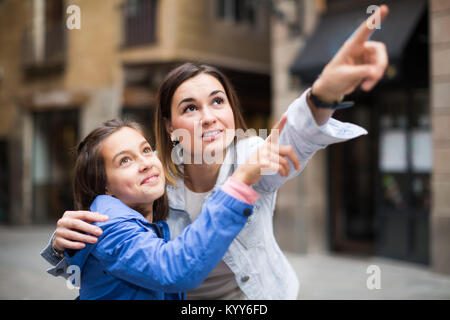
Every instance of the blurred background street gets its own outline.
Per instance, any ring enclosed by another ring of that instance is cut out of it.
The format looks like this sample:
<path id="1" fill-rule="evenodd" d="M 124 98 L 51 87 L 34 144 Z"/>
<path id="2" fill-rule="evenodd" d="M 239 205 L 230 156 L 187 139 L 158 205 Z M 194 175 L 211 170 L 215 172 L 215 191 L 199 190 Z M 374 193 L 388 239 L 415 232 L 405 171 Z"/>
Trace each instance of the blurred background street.
<path id="1" fill-rule="evenodd" d="M 375 258 L 364 258 L 329 255 L 310 255 L 287 253 L 288 258 L 295 269 L 301 283 L 300 292 L 298 299 L 450 299 L 450 276 L 445 276 L 430 272 L 427 268 L 408 263 L 397 262 L 389 259 Z M 49 265 L 45 260 L 40 257 L 39 253 L 46 243 L 55 226 L 10 227 L 0 226 L 0 299 L 74 299 L 77 295 L 77 290 L 71 290 L 66 287 L 65 279 L 55 278 L 45 272 Z M 381 273 L 381 289 L 369 290 L 366 285 L 367 278 L 371 276 L 365 272 L 370 264 L 379 266 Z"/>
<path id="2" fill-rule="evenodd" d="M 279 188 L 273 221 L 274 234 L 281 249 L 287 253 L 301 280 L 300 299 L 355 299 L 450 298 L 450 14 L 450 0 L 74 0 L 0 0 L 0 299 L 72 299 L 77 293 L 66 288 L 64 281 L 45 274 L 47 263 L 38 256 L 55 224 L 65 211 L 73 209 L 71 174 L 74 164 L 73 148 L 90 131 L 104 121 L 114 118 L 130 118 L 141 123 L 152 136 L 157 89 L 169 71 L 185 62 L 205 63 L 219 68 L 230 80 L 236 90 L 247 126 L 256 131 L 271 128 L 294 100 L 311 86 L 340 47 L 373 10 L 373 5 L 388 4 L 389 16 L 370 38 L 385 43 L 390 63 L 381 81 L 369 93 L 358 90 L 345 98 L 355 102 L 355 107 L 336 111 L 332 118 L 364 127 L 368 134 L 344 143 L 337 143 L 317 152 L 299 176 Z M 381 290 L 367 290 L 367 267 L 372 264 L 381 267 Z"/>

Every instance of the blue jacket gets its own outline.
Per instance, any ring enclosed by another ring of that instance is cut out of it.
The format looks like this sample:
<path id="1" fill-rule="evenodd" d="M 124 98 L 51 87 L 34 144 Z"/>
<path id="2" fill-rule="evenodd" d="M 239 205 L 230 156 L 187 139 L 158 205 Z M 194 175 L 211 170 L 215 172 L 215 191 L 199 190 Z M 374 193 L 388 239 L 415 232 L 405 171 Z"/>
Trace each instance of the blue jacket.
<path id="1" fill-rule="evenodd" d="M 296 299 L 300 288 L 298 279 L 294 270 L 276 242 L 273 229 L 273 219 L 277 190 L 287 180 L 293 178 L 303 170 L 316 152 L 330 144 L 342 142 L 367 134 L 366 130 L 354 124 L 341 122 L 331 118 L 326 124 L 318 126 L 307 103 L 308 89 L 290 105 L 286 113 L 288 118 L 285 126 L 279 137 L 279 145 L 291 145 L 300 159 L 301 171 L 296 171 L 290 161 L 290 172 L 288 177 L 283 177 L 279 174 L 263 176 L 259 182 L 251 188 L 258 192 L 259 197 L 253 208 L 253 213 L 242 230 L 229 247 L 222 259 L 232 271 L 239 286 L 248 299 Z M 229 176 L 257 149 L 264 140 L 258 137 L 252 137 L 245 139 L 241 139 L 235 144 L 229 146 L 216 183 L 210 195 L 219 190 Z M 167 185 L 166 190 L 169 201 L 170 211 L 167 222 L 170 227 L 171 238 L 175 238 L 183 232 L 192 222 L 186 210 L 183 179 L 179 179 L 176 186 Z M 54 233 L 47 245 L 41 252 L 42 257 L 54 266 L 46 271 L 52 275 L 66 278 L 71 275 L 67 273 L 67 260 L 55 255 L 52 247 Z M 201 205 L 206 205 L 208 196 Z M 178 156 L 176 151 L 171 155 Z M 181 147 L 181 143 L 174 147 Z M 278 213 L 283 216 L 283 212 Z"/>
<path id="2" fill-rule="evenodd" d="M 231 243 L 244 226 L 254 207 L 240 201 L 219 189 L 208 201 L 199 217 L 183 231 L 180 235 L 171 241 L 167 222 L 150 223 L 139 213 L 130 208 L 114 197 L 103 195 L 97 197 L 89 210 L 109 215 L 107 222 L 96 223 L 103 231 L 96 244 L 87 244 L 85 248 L 74 252 L 66 251 L 66 257 L 69 265 L 77 265 L 81 270 L 80 289 L 80 299 L 106 299 L 110 300 L 123 299 L 184 299 L 184 292 L 199 286 L 210 272 L 220 261 Z"/>

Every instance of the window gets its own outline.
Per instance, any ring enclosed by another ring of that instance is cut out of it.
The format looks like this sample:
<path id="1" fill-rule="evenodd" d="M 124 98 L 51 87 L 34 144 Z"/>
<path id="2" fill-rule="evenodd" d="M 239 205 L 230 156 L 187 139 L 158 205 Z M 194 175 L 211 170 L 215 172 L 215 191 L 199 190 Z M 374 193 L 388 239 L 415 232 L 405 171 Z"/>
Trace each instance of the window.
<path id="1" fill-rule="evenodd" d="M 156 34 L 156 20 L 157 0 L 127 0 L 125 4 L 123 15 L 124 19 L 124 45 L 127 46 L 143 45 L 153 43 L 155 42 Z"/>
<path id="2" fill-rule="evenodd" d="M 305 16 L 305 1 L 301 0 L 283 0 L 285 1 L 276 2 L 272 4 L 272 14 L 276 17 L 278 21 L 284 24 L 288 28 L 290 36 L 296 36 L 303 33 L 303 28 Z"/>
<path id="3" fill-rule="evenodd" d="M 254 26 L 256 21 L 255 2 L 251 0 L 216 0 L 216 14 L 218 18 L 236 23 L 247 23 Z"/>

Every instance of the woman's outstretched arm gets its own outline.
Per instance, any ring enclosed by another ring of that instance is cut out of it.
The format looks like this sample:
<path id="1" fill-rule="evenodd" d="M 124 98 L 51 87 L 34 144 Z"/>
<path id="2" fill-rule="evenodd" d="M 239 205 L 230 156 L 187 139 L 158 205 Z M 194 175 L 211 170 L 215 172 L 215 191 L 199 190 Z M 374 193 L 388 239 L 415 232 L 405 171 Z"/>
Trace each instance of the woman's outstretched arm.
<path id="1" fill-rule="evenodd" d="M 286 181 L 298 175 L 316 151 L 324 148 L 330 144 L 346 141 L 368 133 L 365 129 L 353 124 L 341 122 L 331 118 L 335 110 L 317 107 L 310 99 L 311 90 L 317 98 L 326 103 L 340 102 L 344 96 L 351 93 L 360 86 L 365 91 L 370 91 L 383 76 L 388 63 L 387 49 L 383 43 L 369 40 L 371 34 L 373 30 L 369 27 L 376 14 L 380 14 L 381 20 L 385 19 L 389 11 L 387 6 L 383 5 L 380 9 L 359 26 L 351 38 L 346 41 L 330 62 L 326 65 L 318 79 L 314 82 L 313 86 L 291 104 L 285 114 L 288 119 L 284 131 L 280 133 L 279 145 L 291 146 L 300 160 L 301 170 L 296 170 L 290 161 L 290 172 L 286 178 L 278 174 L 265 175 L 255 187 L 267 191 L 275 191 Z"/>

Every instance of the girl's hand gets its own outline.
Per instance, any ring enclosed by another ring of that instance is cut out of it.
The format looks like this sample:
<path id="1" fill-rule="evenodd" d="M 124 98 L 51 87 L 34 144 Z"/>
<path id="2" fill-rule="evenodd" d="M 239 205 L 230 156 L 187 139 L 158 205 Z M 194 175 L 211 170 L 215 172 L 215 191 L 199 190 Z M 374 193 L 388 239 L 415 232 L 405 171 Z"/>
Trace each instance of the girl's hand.
<path id="1" fill-rule="evenodd" d="M 257 151 L 251 155 L 249 159 L 234 172 L 232 176 L 250 186 L 257 183 L 263 174 L 273 174 L 278 172 L 281 176 L 286 177 L 288 176 L 290 170 L 288 158 L 293 163 L 296 170 L 300 170 L 300 162 L 292 147 L 290 146 L 282 146 L 278 144 L 279 136 L 287 120 L 287 116 L 283 115 L 281 119 L 272 129 L 271 134 Z"/>
<path id="2" fill-rule="evenodd" d="M 332 102 L 341 100 L 344 96 L 351 93 L 359 86 L 365 91 L 370 91 L 378 82 L 383 76 L 388 64 L 388 56 L 385 44 L 381 42 L 368 40 L 374 30 L 368 26 L 373 26 L 372 22 L 379 13 L 381 23 L 390 11 L 386 5 L 381 5 L 379 9 L 360 25 L 352 37 L 345 42 L 336 54 L 323 70 L 320 77 L 315 81 L 312 87 L 315 95 L 324 102 Z M 331 116 L 332 111 L 326 110 Z M 325 121 L 317 121 L 323 123 Z"/>
<path id="3" fill-rule="evenodd" d="M 102 229 L 91 224 L 93 222 L 102 222 L 107 220 L 108 216 L 93 212 L 87 211 L 66 211 L 61 219 L 58 220 L 55 235 L 52 244 L 52 248 L 59 253 L 63 253 L 65 249 L 81 249 L 85 247 L 85 243 L 97 243 L 97 237 L 102 234 Z M 88 235 L 88 233 L 93 235 L 95 236 Z"/>

